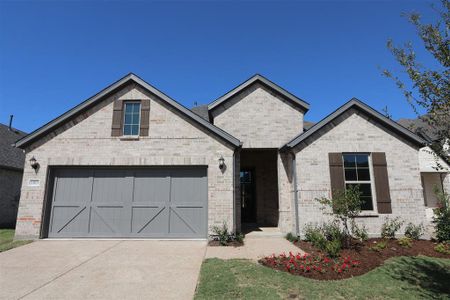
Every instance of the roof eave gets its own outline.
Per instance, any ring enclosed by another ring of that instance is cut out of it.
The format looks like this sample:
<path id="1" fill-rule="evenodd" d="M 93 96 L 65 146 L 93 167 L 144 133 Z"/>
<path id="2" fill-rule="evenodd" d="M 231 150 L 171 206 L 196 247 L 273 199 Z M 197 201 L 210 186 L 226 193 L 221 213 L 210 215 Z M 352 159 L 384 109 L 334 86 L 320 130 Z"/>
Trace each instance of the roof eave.
<path id="1" fill-rule="evenodd" d="M 242 145 L 241 141 L 214 125 L 208 122 L 190 110 L 157 89 L 133 73 L 129 73 L 129 74 L 120 79 L 93 96 L 84 101 L 70 110 L 64 113 L 16 142 L 15 146 L 22 149 L 35 141 L 75 115 L 84 110 L 97 103 L 97 101 L 106 96 L 130 81 L 135 82 L 159 97 L 164 100 L 178 111 L 183 113 L 196 122 L 205 127 L 230 144 L 235 147 L 239 147 Z"/>

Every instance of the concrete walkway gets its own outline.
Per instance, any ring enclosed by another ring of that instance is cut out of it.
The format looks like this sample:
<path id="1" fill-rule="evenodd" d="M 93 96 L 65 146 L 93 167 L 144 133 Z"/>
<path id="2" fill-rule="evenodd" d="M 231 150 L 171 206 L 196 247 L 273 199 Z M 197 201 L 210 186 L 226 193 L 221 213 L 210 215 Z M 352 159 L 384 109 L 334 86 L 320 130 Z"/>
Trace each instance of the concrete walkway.
<path id="1" fill-rule="evenodd" d="M 0 299 L 192 299 L 195 289 L 202 261 L 205 254 L 206 241 L 159 241 L 145 240 L 129 241 L 99 240 L 41 240 L 0 254 Z"/>
<path id="2" fill-rule="evenodd" d="M 207 247 L 205 258 L 236 259 L 240 258 L 245 259 L 250 259 L 256 261 L 263 257 L 274 253 L 279 254 L 283 252 L 288 253 L 291 251 L 294 253 L 298 253 L 303 254 L 304 252 L 280 235 L 270 234 L 265 236 L 256 234 L 257 235 L 246 235 L 244 242 L 244 246 L 238 247 Z"/>

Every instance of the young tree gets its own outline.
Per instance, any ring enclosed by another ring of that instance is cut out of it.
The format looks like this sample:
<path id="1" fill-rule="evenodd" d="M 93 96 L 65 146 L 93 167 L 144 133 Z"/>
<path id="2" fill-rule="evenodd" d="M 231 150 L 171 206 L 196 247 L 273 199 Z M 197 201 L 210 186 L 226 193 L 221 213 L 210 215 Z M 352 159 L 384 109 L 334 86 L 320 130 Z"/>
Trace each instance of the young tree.
<path id="1" fill-rule="evenodd" d="M 406 99 L 420 119 L 430 126 L 437 136 L 438 140 L 432 147 L 438 154 L 448 159 L 448 142 L 450 139 L 450 87 L 449 83 L 450 79 L 450 41 L 449 37 L 450 25 L 450 4 L 449 0 L 441 0 L 442 7 L 436 8 L 439 18 L 434 24 L 424 24 L 421 19 L 420 15 L 416 13 L 407 14 L 409 22 L 415 26 L 418 35 L 424 43 L 424 47 L 435 59 L 439 66 L 435 68 L 428 68 L 421 64 L 417 59 L 412 44 L 409 42 L 402 46 L 395 46 L 392 40 L 387 41 L 387 46 L 408 77 L 410 84 L 408 85 L 397 76 L 392 74 L 389 70 L 384 70 L 383 74 L 389 78 L 393 79 L 398 87 L 403 93 Z M 425 114 L 421 114 L 424 110 Z"/>

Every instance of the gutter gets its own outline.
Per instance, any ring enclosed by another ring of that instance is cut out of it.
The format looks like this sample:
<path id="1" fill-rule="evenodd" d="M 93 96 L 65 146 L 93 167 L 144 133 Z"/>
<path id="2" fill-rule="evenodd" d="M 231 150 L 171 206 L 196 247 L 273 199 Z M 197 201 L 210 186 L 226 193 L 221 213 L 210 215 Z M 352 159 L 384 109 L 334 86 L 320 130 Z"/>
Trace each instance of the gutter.
<path id="1" fill-rule="evenodd" d="M 292 169 L 293 183 L 294 203 L 295 208 L 294 206 L 295 227 L 295 233 L 297 237 L 300 237 L 299 222 L 299 218 L 298 205 L 299 201 L 298 197 L 297 180 L 296 155 L 292 152 L 289 152 L 290 155 L 292 155 L 292 163 L 293 171 Z"/>

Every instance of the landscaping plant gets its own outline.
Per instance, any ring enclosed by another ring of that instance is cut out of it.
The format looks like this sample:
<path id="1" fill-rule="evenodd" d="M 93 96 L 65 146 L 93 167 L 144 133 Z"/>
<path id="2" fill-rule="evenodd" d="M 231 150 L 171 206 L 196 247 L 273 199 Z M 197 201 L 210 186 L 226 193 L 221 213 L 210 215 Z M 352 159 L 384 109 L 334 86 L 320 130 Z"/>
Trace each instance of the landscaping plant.
<path id="1" fill-rule="evenodd" d="M 394 239 L 395 237 L 396 232 L 400 229 L 404 222 L 402 221 L 400 217 L 397 217 L 393 219 L 387 218 L 385 222 L 382 226 L 381 233 L 381 237 L 383 238 Z"/>
<path id="2" fill-rule="evenodd" d="M 219 241 L 222 246 L 226 246 L 231 239 L 232 239 L 232 235 L 229 233 L 227 225 L 225 221 L 222 225 L 223 226 L 212 226 L 212 230 L 215 235 Z"/>
<path id="3" fill-rule="evenodd" d="M 411 248 L 412 246 L 412 239 L 408 237 L 402 237 L 404 238 L 400 238 L 397 242 L 400 246 L 407 248 Z"/>
<path id="4" fill-rule="evenodd" d="M 276 269 L 299 275 L 307 273 L 320 273 L 335 272 L 339 274 L 347 271 L 351 268 L 359 267 L 360 263 L 358 260 L 352 260 L 349 256 L 343 257 L 338 257 L 335 259 L 331 259 L 325 256 L 319 255 L 300 254 L 300 253 L 295 254 L 291 252 L 288 255 L 282 253 L 278 255 L 273 254 L 260 260 L 262 264 Z"/>
<path id="5" fill-rule="evenodd" d="M 285 237 L 287 240 L 293 243 L 298 241 L 299 239 L 296 235 L 290 232 L 286 234 Z"/>
<path id="6" fill-rule="evenodd" d="M 435 251 L 443 254 L 450 255 L 450 244 L 448 243 L 439 243 L 434 249 Z"/>
<path id="7" fill-rule="evenodd" d="M 424 233 L 424 227 L 422 223 L 418 225 L 415 225 L 411 222 L 407 224 L 404 235 L 409 238 L 415 240 L 419 240 L 420 238 Z"/>
<path id="8" fill-rule="evenodd" d="M 378 242 L 374 245 L 369 248 L 369 249 L 373 251 L 380 252 L 383 250 L 387 247 L 387 242 L 385 241 L 381 241 L 379 242 Z"/>
<path id="9" fill-rule="evenodd" d="M 444 191 L 440 191 L 437 189 L 435 189 L 435 193 L 438 199 L 438 207 L 433 210 L 434 214 L 433 218 L 433 222 L 435 226 L 436 237 L 439 242 L 450 241 L 450 198 L 449 194 Z"/>

